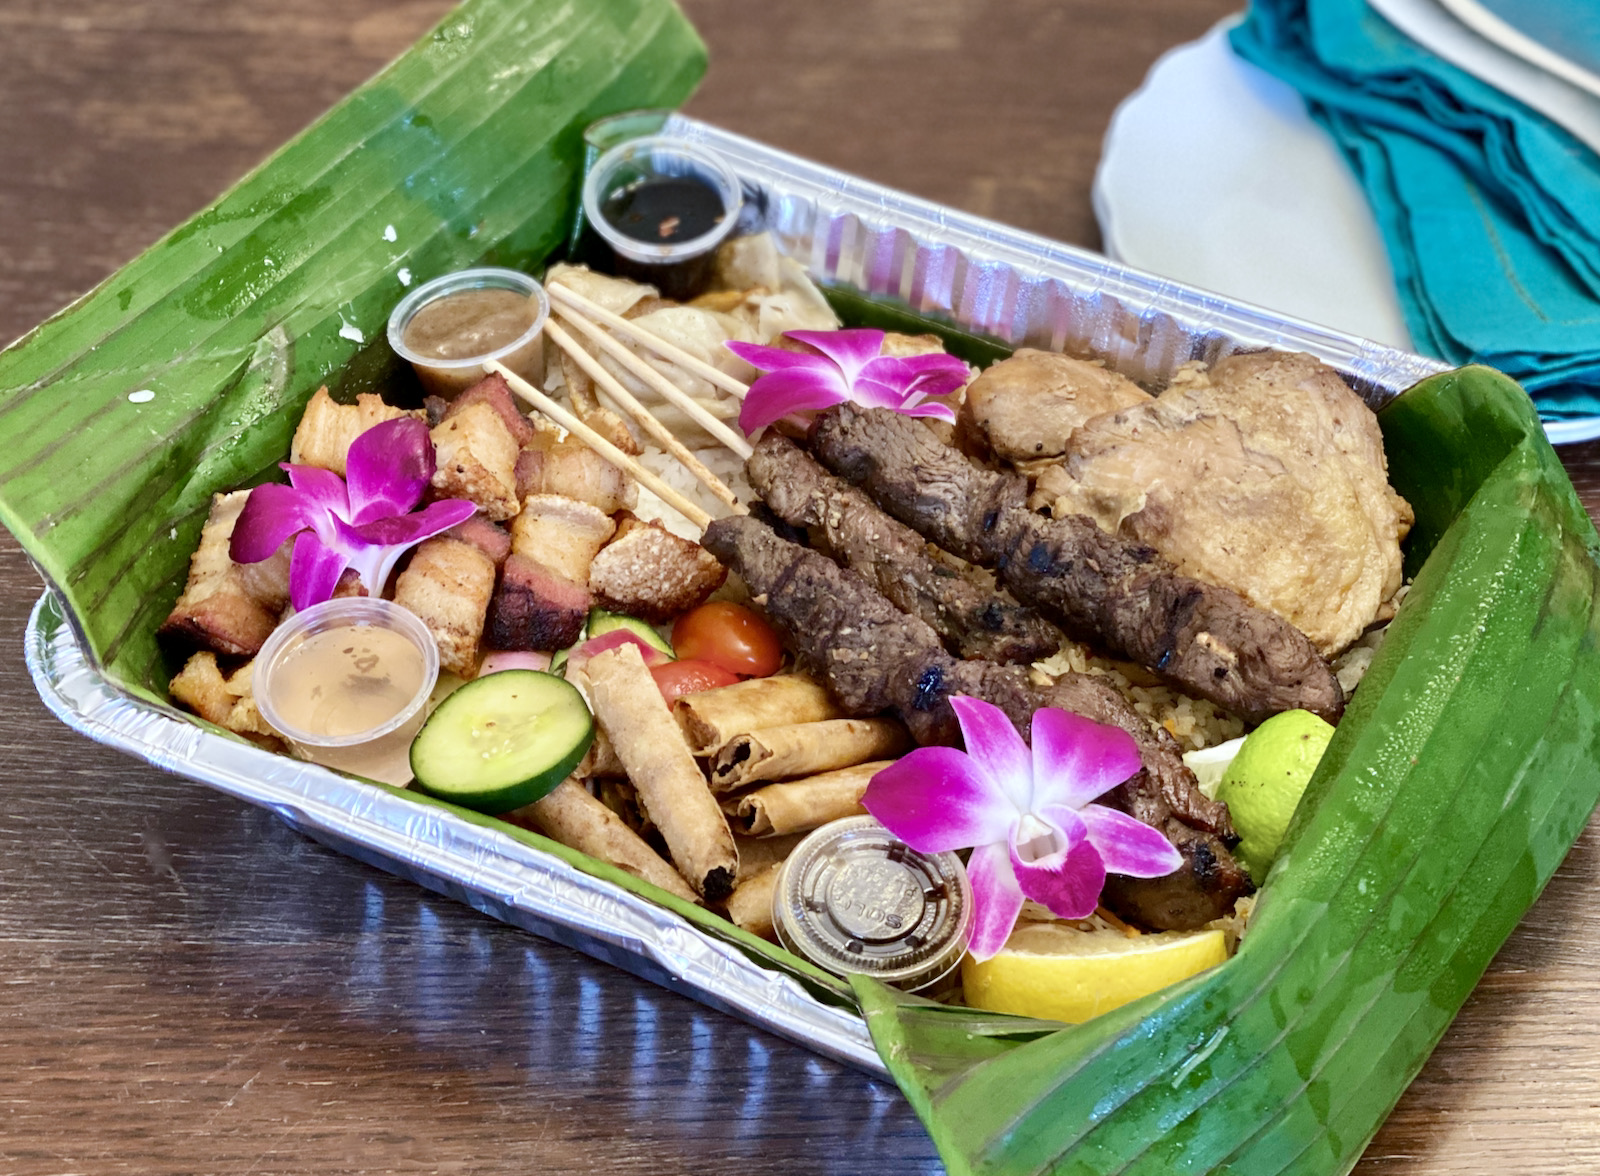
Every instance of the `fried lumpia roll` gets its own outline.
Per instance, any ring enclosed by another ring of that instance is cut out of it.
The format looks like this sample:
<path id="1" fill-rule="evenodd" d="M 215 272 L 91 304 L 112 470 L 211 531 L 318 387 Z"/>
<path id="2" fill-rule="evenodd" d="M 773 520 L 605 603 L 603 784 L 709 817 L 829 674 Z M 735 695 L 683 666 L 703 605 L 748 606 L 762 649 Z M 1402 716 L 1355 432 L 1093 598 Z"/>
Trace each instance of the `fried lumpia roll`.
<path id="1" fill-rule="evenodd" d="M 632 875 L 688 901 L 698 901 L 695 894 L 681 876 L 615 814 L 570 777 L 540 800 L 506 815 L 504 819 L 542 833 L 553 840 L 615 866 Z"/>
<path id="2" fill-rule="evenodd" d="M 910 737 L 902 723 L 893 719 L 846 719 L 787 724 L 738 735 L 711 756 L 710 777 L 714 792 L 726 792 L 755 783 L 803 777 L 900 755 L 910 747 Z"/>
<path id="3" fill-rule="evenodd" d="M 680 697 L 673 710 L 694 755 L 709 756 L 738 735 L 787 724 L 819 721 L 844 717 L 841 709 L 826 688 L 805 675 L 792 674 L 766 678 L 758 678 Z"/>
<path id="4" fill-rule="evenodd" d="M 726 807 L 739 833 L 757 837 L 808 831 L 835 820 L 866 813 L 860 802 L 873 776 L 894 761 L 880 760 L 785 783 L 770 784 L 727 802 Z"/>
<path id="5" fill-rule="evenodd" d="M 587 666 L 594 711 L 651 818 L 665 840 L 676 868 L 707 901 L 718 901 L 732 890 L 738 867 L 737 853 L 729 827 L 637 647 L 630 644 L 594 656 Z"/>
<path id="6" fill-rule="evenodd" d="M 726 906 L 729 919 L 739 928 L 768 940 L 776 941 L 772 913 L 773 897 L 781 864 L 773 864 L 739 885 L 728 898 Z"/>
<path id="7" fill-rule="evenodd" d="M 736 885 L 741 885 L 770 866 L 781 864 L 807 834 L 800 833 L 754 837 L 735 834 L 735 842 L 739 857 L 739 872 L 736 878 Z"/>
<path id="8" fill-rule="evenodd" d="M 581 779 L 600 777 L 623 777 L 626 773 L 611 744 L 609 738 L 603 731 L 597 730 L 590 748 L 574 770 L 573 775 Z"/>

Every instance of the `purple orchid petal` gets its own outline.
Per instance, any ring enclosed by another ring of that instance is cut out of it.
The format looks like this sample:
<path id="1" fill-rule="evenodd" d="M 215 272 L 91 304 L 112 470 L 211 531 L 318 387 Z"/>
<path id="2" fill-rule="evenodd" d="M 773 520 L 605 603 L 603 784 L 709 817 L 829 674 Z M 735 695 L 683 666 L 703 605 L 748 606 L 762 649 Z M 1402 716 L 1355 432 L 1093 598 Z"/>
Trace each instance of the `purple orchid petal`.
<path id="1" fill-rule="evenodd" d="M 799 330 L 786 332 L 788 337 L 813 347 L 837 365 L 849 383 L 853 383 L 864 367 L 880 357 L 885 335 L 881 330 L 861 328 L 828 331 Z"/>
<path id="2" fill-rule="evenodd" d="M 954 424 L 957 418 L 954 410 L 946 404 L 935 402 L 930 402 L 899 410 L 904 415 L 914 417 L 928 417 L 935 418 Z"/>
<path id="3" fill-rule="evenodd" d="M 287 485 L 267 483 L 252 490 L 235 524 L 230 540 L 230 558 L 237 563 L 256 563 L 271 557 L 291 535 L 314 526 L 323 512 L 319 506 L 309 503 L 304 495 Z"/>
<path id="4" fill-rule="evenodd" d="M 417 418 L 403 417 L 381 423 L 360 434 L 348 449 L 346 481 L 351 522 L 361 524 L 392 515 L 404 514 L 417 504 L 435 473 L 435 451 L 427 425 Z"/>
<path id="5" fill-rule="evenodd" d="M 1118 811 L 1096 804 L 1090 804 L 1079 810 L 1078 815 L 1085 825 L 1088 843 L 1094 847 L 1108 872 L 1144 878 L 1162 877 L 1182 866 L 1183 856 L 1160 831 Z"/>
<path id="6" fill-rule="evenodd" d="M 344 480 L 334 472 L 317 467 L 282 463 L 280 467 L 287 473 L 292 487 L 303 496 L 308 504 L 312 504 L 341 518 L 348 517 L 349 501 Z"/>
<path id="7" fill-rule="evenodd" d="M 994 784 L 1015 809 L 1014 819 L 1029 810 L 1033 793 L 1031 753 L 1009 718 L 998 707 L 978 699 L 963 695 L 954 695 L 949 698 L 962 732 L 967 754 L 993 778 Z"/>
<path id="8" fill-rule="evenodd" d="M 970 856 L 966 870 L 973 895 L 973 918 L 968 950 L 975 960 L 983 961 L 996 954 L 1010 935 L 1023 904 L 1024 896 L 1013 870 L 1007 844 L 1002 841 L 979 846 Z"/>
<path id="9" fill-rule="evenodd" d="M 837 364 L 827 357 L 809 352 L 801 352 L 736 341 L 728 341 L 724 344 L 728 350 L 759 370 L 767 373 L 797 370 L 808 371 L 842 380 Z"/>
<path id="10" fill-rule="evenodd" d="M 1063 848 L 1031 861 L 1023 861 L 1016 844 L 1010 847 L 1010 862 L 1022 894 L 1044 905 L 1057 917 L 1075 919 L 1087 918 L 1097 908 L 1107 871 L 1099 852 L 1088 839 L 1087 824 L 1069 809 L 1054 808 L 1046 818 L 1056 827 Z"/>
<path id="11" fill-rule="evenodd" d="M 339 524 L 341 541 L 352 546 L 394 546 L 409 547 L 464 521 L 474 513 L 476 504 L 464 499 L 447 499 L 431 503 L 421 511 L 378 518 L 358 525 Z"/>
<path id="12" fill-rule="evenodd" d="M 861 802 L 868 812 L 899 838 L 920 852 L 935 853 L 1006 840 L 1020 813 L 997 788 L 992 778 L 968 755 L 949 747 L 918 748 L 878 773 L 871 780 Z"/>
<path id="13" fill-rule="evenodd" d="M 370 594 L 380 596 L 399 558 L 413 546 L 456 525 L 472 515 L 476 506 L 468 500 L 450 499 L 437 502 L 416 513 L 379 519 L 356 527 L 335 519 L 338 537 L 335 544 L 345 552 L 349 566 L 355 570 Z"/>
<path id="14" fill-rule="evenodd" d="M 1142 767 L 1137 746 L 1126 732 L 1057 708 L 1040 708 L 1032 718 L 1032 767 L 1034 808 L 1040 809 L 1051 804 L 1078 809 L 1135 774 Z"/>
<path id="15" fill-rule="evenodd" d="M 328 546 L 312 531 L 305 531 L 297 538 L 291 555 L 290 574 L 291 603 L 298 612 L 331 598 L 347 562 L 344 553 Z"/>
<path id="16" fill-rule="evenodd" d="M 895 384 L 864 376 L 858 378 L 852 387 L 850 399 L 866 408 L 885 408 L 898 412 L 904 409 L 907 398 L 903 389 Z"/>
<path id="17" fill-rule="evenodd" d="M 783 371 L 762 376 L 752 386 L 741 408 L 739 425 L 747 435 L 793 413 L 825 408 L 849 400 L 848 390 L 838 381 L 837 371 L 830 378 L 807 371 Z"/>

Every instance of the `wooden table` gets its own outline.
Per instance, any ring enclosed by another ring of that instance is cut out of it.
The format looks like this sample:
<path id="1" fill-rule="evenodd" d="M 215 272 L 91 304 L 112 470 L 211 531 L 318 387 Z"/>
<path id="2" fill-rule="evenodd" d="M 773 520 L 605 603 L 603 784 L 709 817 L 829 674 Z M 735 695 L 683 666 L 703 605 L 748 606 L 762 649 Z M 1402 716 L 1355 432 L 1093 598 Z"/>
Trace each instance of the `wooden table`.
<path id="1" fill-rule="evenodd" d="M 97 746 L 57 724 L 40 706 L 20 656 L 21 632 L 39 584 L 12 538 L 0 532 L 0 734 L 7 801 L 0 809 L 0 1173 L 358 1172 L 921 1173 L 941 1170 L 930 1143 L 896 1090 L 773 1037 L 321 848 L 260 811 Z M 449 0 L 279 0 L 268 6 L 185 0 L 4 0 L 0 31 L 0 338 L 17 335 L 134 256 L 404 47 L 445 11 Z M 712 70 L 689 110 L 720 125 L 909 191 L 1077 244 L 1098 244 L 1087 194 L 1108 115 L 1163 49 L 1201 34 L 1235 0 L 795 0 L 782 4 L 685 0 L 712 48 Z M 1600 844 L 1592 827 L 1489 973 L 1362 1163 L 1362 1173 L 1578 1173 L 1600 1162 L 1600 951 L 1594 947 Z M 1600 447 L 1565 454 L 1590 510 L 1600 505 Z"/>

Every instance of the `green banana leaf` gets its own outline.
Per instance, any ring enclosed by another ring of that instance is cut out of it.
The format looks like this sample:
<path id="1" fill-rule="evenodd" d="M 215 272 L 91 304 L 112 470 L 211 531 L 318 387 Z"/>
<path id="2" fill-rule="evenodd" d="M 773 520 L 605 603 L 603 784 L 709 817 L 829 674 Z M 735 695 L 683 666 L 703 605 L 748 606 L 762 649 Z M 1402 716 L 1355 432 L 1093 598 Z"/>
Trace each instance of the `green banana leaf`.
<path id="1" fill-rule="evenodd" d="M 1307 791 L 1236 956 L 1210 972 L 1081 1026 L 1068 1028 L 929 1004 L 864 979 L 854 985 L 880 1052 L 928 1127 L 952 1173 L 1338 1173 L 1348 1171 L 1427 1057 L 1503 941 L 1561 863 L 1600 797 L 1600 660 L 1596 648 L 1597 535 L 1521 388 L 1488 368 L 1468 368 L 1429 378 L 1380 413 L 1395 484 L 1418 512 L 1411 552 L 1418 577 Z"/>
<path id="2" fill-rule="evenodd" d="M 1147 1171 L 1335 1172 L 1349 1169 L 1503 940 L 1567 851 L 1596 800 L 1595 534 L 1519 389 L 1482 368 L 1425 381 L 1382 414 L 1397 485 L 1418 509 L 1409 567 L 1420 578 L 1312 785 L 1240 954 L 1211 973 L 1078 1028 L 932 1005 L 862 981 L 853 989 L 886 1062 L 930 1128 L 952 1172 Z M 563 242 L 580 172 L 582 126 L 611 112 L 681 102 L 704 69 L 704 48 L 670 0 L 469 0 L 415 48 L 217 201 L 74 306 L 0 354 L 0 515 L 61 595 L 95 658 L 132 693 L 162 701 L 169 671 L 153 632 L 176 598 L 212 492 L 265 479 L 285 453 L 301 405 L 324 379 L 342 400 L 398 378 L 382 325 L 406 284 L 479 261 L 536 269 Z M 853 999 L 840 982 L 710 915 L 545 839 L 517 832 L 527 842 L 669 907 L 834 1004 Z M 843 299 L 850 318 L 873 316 Z"/>
<path id="3" fill-rule="evenodd" d="M 324 116 L 221 198 L 75 304 L 0 354 L 0 517 L 64 598 L 100 664 L 125 686 L 149 698 L 163 698 L 169 671 L 153 634 L 179 592 L 213 492 L 264 480 L 284 458 L 301 407 L 324 380 L 341 400 L 391 381 L 400 369 L 383 336 L 387 317 L 407 286 L 477 262 L 535 269 L 564 241 L 581 176 L 583 127 L 599 117 L 639 107 L 676 106 L 705 72 L 705 47 L 671 0 L 619 0 L 582 4 L 549 0 L 468 0 L 399 60 Z"/>

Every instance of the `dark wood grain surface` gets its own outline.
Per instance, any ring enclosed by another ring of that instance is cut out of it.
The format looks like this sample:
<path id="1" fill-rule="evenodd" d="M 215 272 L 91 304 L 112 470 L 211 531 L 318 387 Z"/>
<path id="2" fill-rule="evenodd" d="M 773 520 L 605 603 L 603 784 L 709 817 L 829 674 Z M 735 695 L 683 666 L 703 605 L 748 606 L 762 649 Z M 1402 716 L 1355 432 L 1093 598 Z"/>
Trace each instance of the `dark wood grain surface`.
<path id="1" fill-rule="evenodd" d="M 21 632 L 39 584 L 12 538 L 0 539 L 0 1151 L 0 1173 L 554 1172 L 571 1173 L 922 1173 L 942 1170 L 930 1143 L 897 1091 L 762 1032 L 321 848 L 260 811 L 102 748 L 59 726 L 39 704 L 21 657 Z M 410 42 L 446 10 L 447 0 L 281 0 L 262 6 L 200 0 L 0 0 L 0 337 L 11 338 L 69 302 L 198 208 Z M 1231 0 L 797 0 L 685 0 L 712 49 L 712 70 L 690 111 L 728 128 L 915 193 L 1092 248 L 1098 241 L 1087 196 L 1107 117 L 1162 50 L 1197 35 L 1233 6 Z M 1600 1164 L 1600 953 L 1595 944 L 1600 844 L 1592 827 L 1504 950 L 1357 1170 L 1366 1173 L 1580 1173 Z M 1565 455 L 1590 511 L 1600 505 L 1600 446 Z"/>

